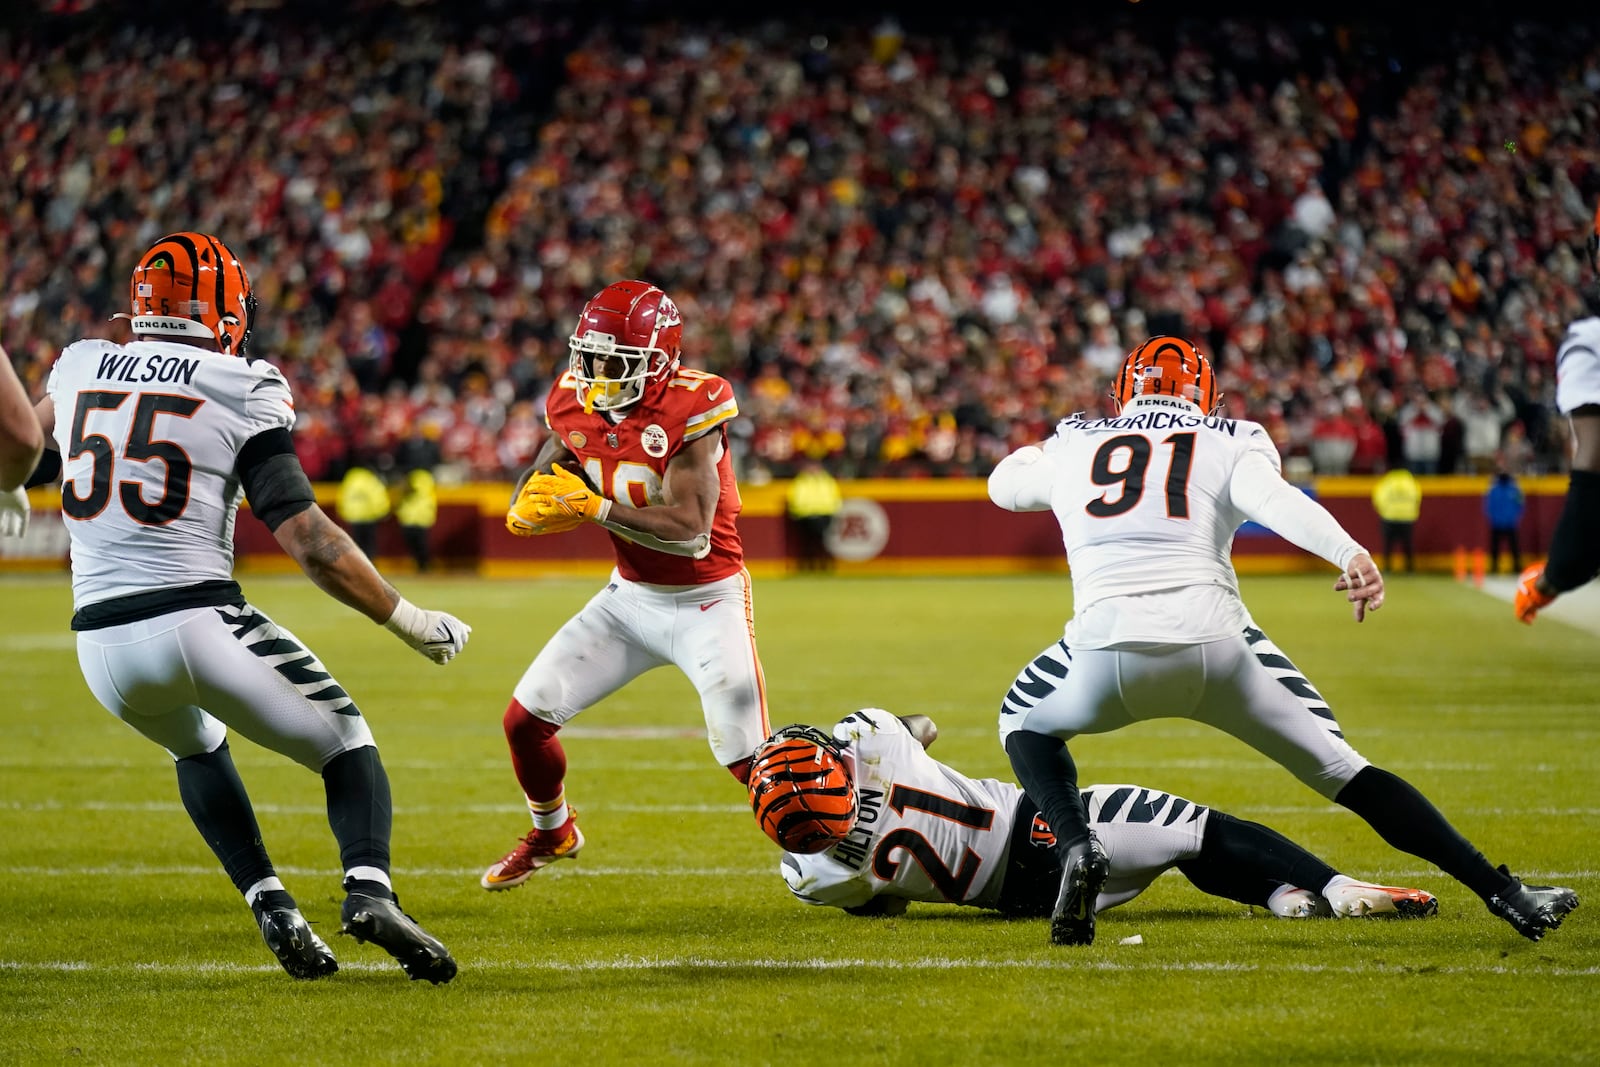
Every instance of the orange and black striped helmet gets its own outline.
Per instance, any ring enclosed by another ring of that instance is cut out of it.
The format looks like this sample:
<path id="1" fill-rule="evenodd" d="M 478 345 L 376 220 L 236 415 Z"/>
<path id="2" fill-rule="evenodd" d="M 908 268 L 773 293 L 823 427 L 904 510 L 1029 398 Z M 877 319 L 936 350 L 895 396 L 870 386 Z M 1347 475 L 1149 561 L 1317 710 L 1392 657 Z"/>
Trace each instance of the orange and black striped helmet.
<path id="1" fill-rule="evenodd" d="M 130 280 L 131 314 L 114 316 L 130 319 L 135 334 L 166 335 L 183 338 L 205 338 L 216 342 L 222 352 L 242 356 L 249 340 L 256 303 L 250 280 L 237 256 L 217 237 L 196 232 L 180 232 L 160 238 L 141 257 Z"/>
<path id="2" fill-rule="evenodd" d="M 825 733 L 811 726 L 791 725 L 776 732 L 754 753 L 748 786 L 751 806 L 763 831 L 786 852 L 806 854 L 824 851 L 843 840 L 856 823 L 859 802 L 850 771 L 840 757 L 838 744 Z"/>
<path id="3" fill-rule="evenodd" d="M 1208 414 L 1216 409 L 1219 398 L 1215 375 L 1209 361 L 1193 342 L 1177 336 L 1164 335 L 1147 339 L 1127 356 L 1114 382 L 1113 394 L 1119 409 L 1139 396 L 1168 395 L 1193 402 Z"/>

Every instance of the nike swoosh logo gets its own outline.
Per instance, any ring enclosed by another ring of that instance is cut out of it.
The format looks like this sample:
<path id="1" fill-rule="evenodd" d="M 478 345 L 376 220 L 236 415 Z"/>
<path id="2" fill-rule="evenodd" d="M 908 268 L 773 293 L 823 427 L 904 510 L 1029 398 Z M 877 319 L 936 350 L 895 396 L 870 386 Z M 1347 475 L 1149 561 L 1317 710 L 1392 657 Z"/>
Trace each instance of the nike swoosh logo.
<path id="1" fill-rule="evenodd" d="M 708 400 L 714 401 L 718 399 L 722 391 L 722 387 L 720 386 L 708 393 Z"/>
<path id="2" fill-rule="evenodd" d="M 721 598 L 704 604 L 699 605 L 699 609 L 702 613 L 721 602 Z"/>

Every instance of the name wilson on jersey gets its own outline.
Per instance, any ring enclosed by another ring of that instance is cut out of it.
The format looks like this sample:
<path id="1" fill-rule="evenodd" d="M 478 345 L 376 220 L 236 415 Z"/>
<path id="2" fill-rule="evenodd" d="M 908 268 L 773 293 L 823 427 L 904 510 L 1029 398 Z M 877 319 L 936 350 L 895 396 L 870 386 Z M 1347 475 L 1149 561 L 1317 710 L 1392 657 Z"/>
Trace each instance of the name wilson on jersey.
<path id="1" fill-rule="evenodd" d="M 181 380 L 186 385 L 190 384 L 200 362 L 199 358 L 189 358 L 151 354 L 141 358 L 137 355 L 114 352 L 107 352 L 101 355 L 98 369 L 95 375 L 97 379 L 127 382 L 155 382 L 168 383 Z"/>

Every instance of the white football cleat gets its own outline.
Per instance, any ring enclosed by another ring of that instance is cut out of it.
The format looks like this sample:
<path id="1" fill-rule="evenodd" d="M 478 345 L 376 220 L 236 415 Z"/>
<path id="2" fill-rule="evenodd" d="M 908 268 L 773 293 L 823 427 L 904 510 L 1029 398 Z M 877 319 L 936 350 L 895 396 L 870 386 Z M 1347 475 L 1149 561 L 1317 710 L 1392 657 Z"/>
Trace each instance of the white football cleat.
<path id="1" fill-rule="evenodd" d="M 1418 889 L 1385 886 L 1359 882 L 1344 877 L 1325 888 L 1324 894 L 1334 914 L 1340 917 L 1359 917 L 1385 915 L 1412 918 L 1426 917 L 1437 913 L 1437 899 L 1431 894 Z"/>
<path id="2" fill-rule="evenodd" d="M 1273 892 L 1267 902 L 1267 906 L 1273 915 L 1280 918 L 1292 918 L 1333 917 L 1334 913 L 1327 899 L 1312 891 L 1285 884 Z"/>

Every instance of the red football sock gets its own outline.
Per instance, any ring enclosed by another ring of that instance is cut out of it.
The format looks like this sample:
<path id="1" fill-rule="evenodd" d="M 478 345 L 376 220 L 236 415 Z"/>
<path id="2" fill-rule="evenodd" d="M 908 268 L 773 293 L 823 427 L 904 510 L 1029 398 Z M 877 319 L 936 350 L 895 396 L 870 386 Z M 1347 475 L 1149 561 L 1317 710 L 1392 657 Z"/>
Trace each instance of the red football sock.
<path id="1" fill-rule="evenodd" d="M 727 770 L 742 784 L 748 785 L 753 759 L 748 757 L 727 766 Z"/>
<path id="2" fill-rule="evenodd" d="M 503 723 L 515 774 L 528 800 L 534 803 L 548 803 L 561 798 L 567 762 L 564 749 L 556 736 L 560 726 L 536 717 L 513 698 L 504 715 Z"/>

